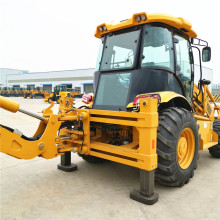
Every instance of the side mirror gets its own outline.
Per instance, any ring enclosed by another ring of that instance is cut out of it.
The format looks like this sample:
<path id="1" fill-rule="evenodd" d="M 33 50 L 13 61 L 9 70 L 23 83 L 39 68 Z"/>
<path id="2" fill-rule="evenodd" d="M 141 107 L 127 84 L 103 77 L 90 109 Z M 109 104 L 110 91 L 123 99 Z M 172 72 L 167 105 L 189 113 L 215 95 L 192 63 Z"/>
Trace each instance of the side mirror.
<path id="1" fill-rule="evenodd" d="M 204 47 L 202 51 L 202 60 L 203 62 L 207 62 L 211 60 L 211 48 L 209 47 Z"/>

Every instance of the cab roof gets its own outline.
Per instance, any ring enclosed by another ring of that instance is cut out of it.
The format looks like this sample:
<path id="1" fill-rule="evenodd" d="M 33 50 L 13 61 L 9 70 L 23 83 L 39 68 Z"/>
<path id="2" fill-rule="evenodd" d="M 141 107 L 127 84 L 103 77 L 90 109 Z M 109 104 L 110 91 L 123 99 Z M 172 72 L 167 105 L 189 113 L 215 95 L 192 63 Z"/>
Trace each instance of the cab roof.
<path id="1" fill-rule="evenodd" d="M 197 36 L 196 32 L 192 29 L 192 25 L 191 22 L 184 19 L 180 17 L 176 17 L 165 14 L 160 13 L 156 13 L 148 14 L 145 12 L 140 12 L 142 13 L 137 13 L 133 15 L 130 19 L 115 24 L 115 23 L 108 24 L 104 23 L 96 27 L 95 37 L 99 38 L 103 35 L 107 33 L 127 28 L 147 23 L 153 23 L 157 22 L 167 24 L 183 32 L 191 38 L 193 38 L 197 37 Z"/>

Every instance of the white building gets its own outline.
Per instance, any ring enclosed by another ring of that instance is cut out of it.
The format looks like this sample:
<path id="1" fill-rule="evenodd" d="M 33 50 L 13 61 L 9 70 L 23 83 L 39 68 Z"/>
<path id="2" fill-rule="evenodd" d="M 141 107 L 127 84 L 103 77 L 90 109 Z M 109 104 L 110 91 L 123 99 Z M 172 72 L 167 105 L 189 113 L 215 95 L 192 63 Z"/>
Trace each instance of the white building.
<path id="1" fill-rule="evenodd" d="M 217 95 L 219 95 L 220 93 L 220 82 L 216 82 L 212 84 L 212 94 Z"/>
<path id="2" fill-rule="evenodd" d="M 34 72 L 28 73 L 28 71 L 16 70 L 7 69 L 3 68 L 0 68 L 0 72 L 1 78 L 0 84 L 3 86 L 7 86 L 14 87 L 12 86 L 26 87 L 29 85 L 34 85 L 35 87 L 40 86 L 47 90 L 49 92 L 53 91 L 54 85 L 67 85 L 68 89 L 69 88 L 81 87 L 81 93 L 93 93 L 93 81 L 95 69 L 93 68 L 86 69 L 64 70 L 60 71 L 40 72 Z M 202 68 L 203 74 L 203 78 L 211 81 L 212 83 L 213 77 L 213 70 L 208 68 L 204 67 Z M 198 65 L 194 65 L 195 67 L 195 73 L 194 81 L 197 85 L 200 77 L 200 68 Z M 209 87 L 211 91 L 211 84 Z"/>
<path id="3" fill-rule="evenodd" d="M 1 87 L 5 86 L 9 86 L 7 85 L 8 77 L 9 75 L 14 74 L 24 74 L 28 72 L 29 71 L 14 69 L 4 68 L 0 68 L 0 85 Z"/>
<path id="4" fill-rule="evenodd" d="M 91 68 L 90 69 L 86 69 L 66 70 L 61 71 L 39 72 L 33 72 L 26 74 L 12 74 L 7 76 L 7 84 L 12 87 L 16 85 L 16 86 L 19 85 L 21 87 L 26 87 L 29 85 L 34 85 L 35 87 L 40 86 L 47 90 L 49 92 L 53 91 L 54 86 L 57 85 L 67 85 L 68 88 L 72 88 L 79 87 L 81 88 L 81 93 L 88 93 L 93 92 L 93 81 L 95 69 Z"/>

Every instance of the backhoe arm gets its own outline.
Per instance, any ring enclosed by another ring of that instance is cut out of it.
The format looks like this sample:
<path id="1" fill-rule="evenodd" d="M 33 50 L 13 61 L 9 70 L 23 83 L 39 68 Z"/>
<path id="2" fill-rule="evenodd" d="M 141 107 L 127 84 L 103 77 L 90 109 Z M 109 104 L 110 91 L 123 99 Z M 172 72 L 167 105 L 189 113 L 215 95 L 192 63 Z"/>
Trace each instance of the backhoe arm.
<path id="1" fill-rule="evenodd" d="M 1 152 L 20 159 L 31 159 L 37 156 L 41 156 L 47 159 L 50 159 L 55 157 L 59 155 L 56 141 L 57 132 L 61 124 L 61 121 L 58 121 L 58 117 L 57 115 L 53 115 L 49 118 L 48 125 L 44 126 L 41 122 L 38 129 L 39 130 L 43 129 L 39 127 L 45 127 L 45 128 L 42 135 L 40 133 L 39 135 L 32 138 L 28 138 L 18 131 L 16 130 L 11 129 L 5 126 L 0 126 L 0 150 Z"/>
<path id="2" fill-rule="evenodd" d="M 78 116 L 71 115 L 71 118 L 65 115 L 65 119 L 62 115 L 57 115 L 53 114 L 51 109 L 49 109 L 53 106 L 53 102 L 50 107 L 43 111 L 44 113 L 44 117 L 32 112 L 30 112 L 19 107 L 19 104 L 13 101 L 6 98 L 0 96 L 0 107 L 4 109 L 15 113 L 15 112 L 19 111 L 41 120 L 38 128 L 33 138 L 28 138 L 19 131 L 15 129 L 10 128 L 3 125 L 0 126 L 0 152 L 10 155 L 17 158 L 24 159 L 31 159 L 37 156 L 43 157 L 47 159 L 53 158 L 64 153 L 65 151 L 65 147 L 63 144 L 62 137 L 57 136 L 57 133 L 60 128 L 61 124 L 65 121 L 72 120 L 76 120 Z M 71 151 L 71 148 L 66 149 Z"/>

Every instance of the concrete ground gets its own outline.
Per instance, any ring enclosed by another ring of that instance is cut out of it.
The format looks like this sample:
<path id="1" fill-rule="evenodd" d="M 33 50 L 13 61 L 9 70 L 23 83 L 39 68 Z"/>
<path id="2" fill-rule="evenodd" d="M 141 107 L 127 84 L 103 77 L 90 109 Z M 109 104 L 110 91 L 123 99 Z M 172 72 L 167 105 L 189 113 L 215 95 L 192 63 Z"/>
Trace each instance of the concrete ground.
<path id="1" fill-rule="evenodd" d="M 107 162 L 102 164 L 88 164 L 75 154 L 72 154 L 72 161 L 78 165 L 78 170 L 74 172 L 68 173 L 61 171 L 56 168 L 61 158 L 48 160 L 37 158 L 27 161 L 14 158 L 0 153 L 0 187 L 0 217 L 2 220 L 11 219 L 66 219 L 78 219 L 83 220 L 92 219 L 118 219 L 125 220 L 157 219 L 165 220 L 178 219 L 220 219 L 220 160 L 213 158 L 209 155 L 208 151 L 200 152 L 200 158 L 198 162 L 198 166 L 194 176 L 186 186 L 180 188 L 174 187 L 166 187 L 156 183 L 155 191 L 159 193 L 159 202 L 152 206 L 148 206 L 137 202 L 129 198 L 129 192 L 133 189 L 139 187 L 139 170 L 135 168 L 111 162 Z M 18 129 L 28 136 L 32 136 L 38 125 L 39 121 L 21 113 L 11 113 L 4 110 L 0 110 L 0 123 Z M 22 108 L 28 109 L 35 112 L 39 112 L 48 106 L 48 103 L 43 103 L 42 99 L 34 100 L 10 97 L 19 102 Z M 56 113 L 58 108 L 56 103 L 53 111 Z"/>

